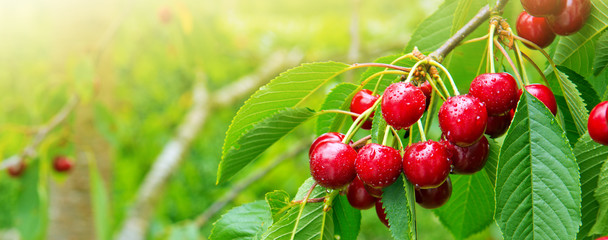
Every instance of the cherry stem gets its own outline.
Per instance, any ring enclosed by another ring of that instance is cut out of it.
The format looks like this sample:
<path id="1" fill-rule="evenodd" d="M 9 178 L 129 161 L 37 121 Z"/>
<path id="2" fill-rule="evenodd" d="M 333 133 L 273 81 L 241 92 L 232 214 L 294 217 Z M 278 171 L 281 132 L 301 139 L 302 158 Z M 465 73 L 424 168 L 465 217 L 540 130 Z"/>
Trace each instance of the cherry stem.
<path id="1" fill-rule="evenodd" d="M 358 114 L 353 112 L 343 110 L 335 109 L 330 109 L 326 110 L 321 110 L 317 113 L 320 114 L 325 114 L 332 113 L 343 114 L 355 117 L 358 117 L 362 114 Z"/>
<path id="2" fill-rule="evenodd" d="M 410 53 L 403 55 L 397 58 L 390 63 L 392 65 L 393 65 L 402 60 L 406 58 L 412 58 L 418 61 L 419 59 L 416 58 L 413 54 L 414 53 Z M 384 75 L 381 75 L 376 84 L 372 93 L 373 96 L 377 91 L 381 81 Z M 385 68 L 384 71 L 388 70 L 388 68 Z"/>
<path id="3" fill-rule="evenodd" d="M 316 181 L 311 187 L 303 200 L 297 217 L 296 220 L 294 227 L 293 232 L 290 239 L 293 240 L 294 240 L 296 231 L 302 214 L 305 206 L 311 194 L 314 189 L 318 184 Z"/>
<path id="4" fill-rule="evenodd" d="M 442 93 L 441 93 L 437 87 L 437 86 L 433 80 L 433 79 L 430 78 L 429 74 L 426 74 L 426 76 L 427 80 L 432 87 L 433 88 L 433 92 L 436 92 L 445 102 L 446 98 Z M 443 90 L 449 95 L 449 93 L 446 88 L 445 85 L 442 85 Z"/>
<path id="5" fill-rule="evenodd" d="M 525 84 L 528 85 L 530 84 L 524 64 L 521 51 L 518 44 L 517 45 L 515 42 L 514 47 L 516 53 L 516 57 L 518 61 L 519 65 L 519 67 L 521 70 L 523 79 Z M 512 32 L 511 33 L 512 35 Z M 544 78 L 544 75 L 543 76 Z"/>
<path id="6" fill-rule="evenodd" d="M 514 63 L 507 52 L 506 51 L 503 46 L 499 43 L 497 39 L 494 39 L 494 43 L 495 45 L 500 51 L 507 60 L 509 64 L 513 70 L 516 76 L 517 82 L 522 89 L 524 88 L 524 84 L 520 75 L 519 71 L 516 67 Z"/>
<path id="7" fill-rule="evenodd" d="M 494 58 L 493 51 L 494 51 L 492 42 L 494 38 L 494 34 L 496 27 L 497 26 L 491 23 L 490 24 L 489 36 L 488 41 L 488 57 L 490 65 L 490 71 L 491 73 L 495 73 Z"/>
<path id="8" fill-rule="evenodd" d="M 350 141 L 356 132 L 365 122 L 371 114 L 381 102 L 383 97 L 384 96 L 380 96 L 376 101 L 373 106 L 368 109 L 361 114 L 353 123 L 346 134 L 343 143 L 346 144 Z"/>
<path id="9" fill-rule="evenodd" d="M 350 146 L 354 148 L 367 142 L 367 141 L 371 139 L 371 135 L 368 135 L 362 138 L 350 145 Z"/>
<path id="10" fill-rule="evenodd" d="M 526 60 L 532 65 L 542 78 L 544 82 L 546 85 L 547 86 L 549 85 L 548 81 L 545 76 L 543 72 L 533 60 L 526 54 L 522 52 L 521 53 Z"/>
<path id="11" fill-rule="evenodd" d="M 417 67 L 422 64 L 426 62 L 427 63 L 428 63 L 428 59 L 424 59 L 417 62 L 412 66 L 412 70 L 408 73 L 408 76 L 404 82 L 406 83 L 411 81 L 415 72 L 416 70 L 417 72 Z"/>
<path id="12" fill-rule="evenodd" d="M 485 40 L 490 36 L 487 34 L 481 37 L 471 39 L 460 43 L 459 46 L 461 46 L 467 44 L 481 41 Z"/>
<path id="13" fill-rule="evenodd" d="M 422 125 L 421 120 L 420 118 L 417 122 L 418 127 L 420 132 L 421 140 L 423 141 L 427 141 L 425 131 Z"/>
<path id="14" fill-rule="evenodd" d="M 398 132 L 391 126 L 389 126 L 394 136 L 398 141 L 400 149 L 401 155 L 403 155 L 405 151 L 405 149 L 402 141 L 400 137 L 399 136 Z"/>
<path id="15" fill-rule="evenodd" d="M 350 66 L 350 67 L 346 69 L 349 70 L 366 67 L 383 67 L 398 70 L 406 72 L 408 72 L 412 69 L 411 68 L 403 67 L 390 64 L 380 63 L 355 63 L 351 65 Z"/>
<path id="16" fill-rule="evenodd" d="M 557 78 L 559 79 L 561 78 L 558 70 L 555 63 L 548 54 L 544 50 L 534 43 L 528 40 L 523 38 L 516 35 L 513 35 L 514 38 L 534 48 L 539 51 L 543 54 L 550 64 Z M 560 88 L 562 88 L 562 92 L 564 90 L 561 81 L 558 81 L 559 85 L 560 83 Z M 546 79 L 545 78 L 545 82 L 547 83 L 547 87 L 549 85 Z M 529 57 L 528 59 L 531 63 L 532 62 Z M 541 71 L 541 75 L 543 75 Z"/>
<path id="17" fill-rule="evenodd" d="M 390 129 L 390 125 L 387 125 L 385 128 L 382 144 L 382 145 L 386 145 L 387 142 Z"/>
<path id="18" fill-rule="evenodd" d="M 447 76 L 453 89 L 455 95 L 460 95 L 455 83 L 454 80 L 449 72 L 443 65 L 436 61 L 432 60 L 430 60 L 429 63 L 434 66 L 440 68 Z"/>
<path id="19" fill-rule="evenodd" d="M 329 212 L 327 211 L 331 210 L 332 205 L 333 201 L 336 197 L 339 194 L 340 190 L 334 190 L 327 195 L 326 196 L 324 202 L 325 202 L 323 210 L 325 212 Z"/>
<path id="20" fill-rule="evenodd" d="M 397 71 L 393 70 L 383 70 L 385 71 L 378 72 L 373 74 L 368 77 L 360 84 L 361 88 L 367 84 L 370 81 L 376 77 L 380 75 L 380 78 L 379 78 L 375 88 L 373 92 L 372 91 L 372 95 L 375 95 L 377 91 L 377 88 L 382 78 L 385 74 L 390 74 L 401 75 L 408 72 Z"/>
<path id="21" fill-rule="evenodd" d="M 433 107 L 436 101 L 435 92 L 432 92 L 431 95 L 431 99 L 428 106 L 427 111 L 428 111 L 427 116 L 425 120 L 425 124 L 424 127 L 427 132 L 430 127 L 430 120 L 433 118 L 431 117 L 435 114 L 431 114 L 432 110 L 434 109 Z M 425 134 L 427 133 L 426 131 Z M 445 102 L 445 99 L 444 100 Z"/>

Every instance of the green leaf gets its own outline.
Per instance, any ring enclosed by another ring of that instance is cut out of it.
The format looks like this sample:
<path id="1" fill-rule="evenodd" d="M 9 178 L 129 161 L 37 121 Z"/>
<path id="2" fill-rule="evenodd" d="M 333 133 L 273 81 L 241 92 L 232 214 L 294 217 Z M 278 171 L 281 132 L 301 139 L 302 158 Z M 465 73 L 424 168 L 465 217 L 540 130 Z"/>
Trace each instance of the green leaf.
<path id="1" fill-rule="evenodd" d="M 377 94 L 381 95 L 384 91 L 391 83 L 395 82 L 397 78 L 401 77 L 393 74 L 383 75 L 377 89 Z M 370 67 L 360 76 L 360 83 L 363 83 L 366 79 L 374 74 L 385 70 L 385 68 L 379 67 Z M 389 64 L 403 55 L 400 54 L 391 55 L 382 57 L 375 60 L 374 63 L 384 63 Z M 394 65 L 403 66 L 412 66 L 416 63 L 413 59 L 406 58 L 394 63 Z M 368 82 L 364 87 L 365 88 L 373 91 L 381 76 L 377 76 Z"/>
<path id="2" fill-rule="evenodd" d="M 536 98 L 525 92 L 519 102 L 515 116 L 502 146 L 499 158 L 496 187 L 496 213 L 495 218 L 504 235 L 505 239 L 575 239 L 581 220 L 581 193 L 578 168 L 575 157 L 569 144 L 564 132 L 557 123 L 548 109 Z"/>
<path id="3" fill-rule="evenodd" d="M 186 223 L 180 224 L 169 227 L 171 228 L 166 232 L 167 236 L 163 239 L 172 240 L 196 240 L 200 239 L 198 232 L 198 227 L 196 223 L 192 222 L 188 222 Z"/>
<path id="4" fill-rule="evenodd" d="M 493 188 L 495 187 L 496 175 L 498 161 L 499 157 L 500 149 L 500 145 L 493 139 L 488 139 L 489 147 L 490 151 L 489 152 L 488 159 L 485 166 L 484 165 L 484 170 Z"/>
<path id="5" fill-rule="evenodd" d="M 276 190 L 266 194 L 265 198 L 270 208 L 271 213 L 273 222 L 277 222 L 293 205 L 291 203 L 290 197 L 288 193 L 284 191 L 280 190 Z"/>
<path id="6" fill-rule="evenodd" d="M 412 35 L 411 39 L 406 47 L 405 52 L 411 52 L 416 46 L 422 52 L 428 52 L 433 51 L 438 48 L 453 34 L 452 30 L 452 26 L 455 21 L 453 20 L 456 16 L 456 11 L 459 5 L 460 0 L 446 0 L 443 4 L 439 6 L 437 11 L 419 24 L 419 25 Z"/>
<path id="7" fill-rule="evenodd" d="M 298 107 L 309 98 L 315 92 L 339 74 L 345 71 L 350 66 L 342 63 L 330 62 L 320 63 L 305 64 L 287 71 L 283 73 L 266 85 L 261 88 L 249 98 L 237 113 L 233 120 L 227 132 L 223 147 L 222 158 L 218 172 L 218 183 L 227 180 L 241 168 L 234 168 L 229 171 L 224 171 L 227 156 L 231 150 L 238 149 L 239 141 L 243 137 L 243 133 L 248 132 L 259 122 L 270 117 L 287 108 Z"/>
<path id="8" fill-rule="evenodd" d="M 559 110 L 557 115 L 563 117 L 563 123 L 562 128 L 565 129 L 566 135 L 571 145 L 576 144 L 578 140 L 581 136 L 578 131 L 575 124 L 571 114 L 570 113 L 566 101 L 564 97 L 559 95 L 555 95 L 556 102 Z"/>
<path id="9" fill-rule="evenodd" d="M 374 115 L 373 122 L 372 120 L 371 136 L 371 140 L 373 143 L 377 143 L 379 144 L 383 141 L 385 130 L 387 126 L 387 122 L 385 120 L 382 115 L 381 107 L 378 107 Z"/>
<path id="10" fill-rule="evenodd" d="M 334 231 L 336 235 L 339 235 L 341 240 L 356 240 L 360 230 L 361 218 L 361 211 L 352 207 L 349 203 L 346 196 L 340 195 L 334 200 L 334 205 L 332 206 L 334 223 Z"/>
<path id="11" fill-rule="evenodd" d="M 340 83 L 332 89 L 326 97 L 324 102 L 322 105 L 321 110 L 336 109 L 349 110 L 352 97 L 355 95 L 358 88 L 358 86 L 351 83 Z M 316 133 L 318 135 L 329 132 L 339 132 L 346 121 L 351 117 L 344 114 L 332 113 L 326 113 L 321 115 L 317 118 Z"/>
<path id="12" fill-rule="evenodd" d="M 17 210 L 16 212 L 15 227 L 19 231 L 21 238 L 25 240 L 44 239 L 45 230 L 48 213 L 47 209 L 46 196 L 47 192 L 44 191 L 48 188 L 43 187 L 48 179 L 48 168 L 42 167 L 40 161 L 29 161 L 27 168 L 19 179 L 22 183 L 22 187 L 18 195 L 18 200 L 15 206 Z"/>
<path id="13" fill-rule="evenodd" d="M 587 110 L 590 112 L 593 108 L 595 106 L 600 103 L 600 100 L 598 94 L 584 77 L 571 70 L 566 67 L 562 66 L 557 66 L 558 70 L 559 70 L 569 77 L 567 78 L 572 81 L 580 92 L 581 93 L 581 97 L 586 105 Z"/>
<path id="14" fill-rule="evenodd" d="M 494 190 L 491 182 L 485 171 L 480 171 L 472 175 L 451 175 L 453 189 L 452 195 L 446 204 L 434 211 L 443 225 L 452 233 L 455 239 L 464 239 L 485 229 L 493 223 L 494 207 Z"/>
<path id="15" fill-rule="evenodd" d="M 598 180 L 597 184 L 597 188 L 595 191 L 595 197 L 599 203 L 599 211 L 596 224 L 590 232 L 593 233 L 603 235 L 608 235 L 608 162 L 605 158 L 604 163 L 601 169 Z"/>
<path id="16" fill-rule="evenodd" d="M 608 28 L 608 4 L 606 4 L 605 0 L 591 0 L 592 7 L 590 15 L 584 27 L 573 35 L 560 37 L 555 52 L 553 59 L 556 65 L 563 65 L 584 76 L 588 76 L 591 72 L 590 66 L 593 66 L 593 63 L 596 49 L 595 42 L 599 37 L 602 32 Z"/>
<path id="17" fill-rule="evenodd" d="M 110 228 L 112 219 L 110 213 L 110 208 L 108 194 L 102 178 L 100 174 L 97 166 L 94 161 L 90 161 L 89 168 L 90 179 L 91 193 L 92 194 L 91 198 L 95 223 L 95 229 L 96 239 L 110 239 L 111 235 Z"/>
<path id="18" fill-rule="evenodd" d="M 263 236 L 263 239 L 291 239 L 293 235 L 293 239 L 319 239 L 323 233 L 323 239 L 333 239 L 333 221 L 331 210 L 328 214 L 323 211 L 324 202 L 319 203 L 307 203 L 303 209 L 298 205 L 290 209 L 279 221 L 274 223 Z M 310 178 L 299 188 L 295 198 L 297 200 L 303 200 L 311 187 L 314 183 L 314 179 Z M 326 190 L 320 186 L 316 186 L 310 195 L 309 199 L 324 197 Z"/>
<path id="19" fill-rule="evenodd" d="M 413 195 L 414 188 L 409 183 L 404 181 L 403 175 L 401 175 L 394 184 L 384 189 L 382 196 L 382 201 L 389 223 L 389 228 L 394 239 L 398 240 L 405 239 L 414 239 L 415 233 L 415 228 L 414 207 L 415 199 L 413 199 L 408 195 Z"/>
<path id="20" fill-rule="evenodd" d="M 243 133 L 236 143 L 223 157 L 218 170 L 218 183 L 225 181 L 231 177 L 256 158 L 269 147 L 300 124 L 314 115 L 312 110 L 305 108 L 286 108 L 275 113 L 269 117 L 253 125 L 253 128 Z"/>
<path id="21" fill-rule="evenodd" d="M 600 174 L 600 169 L 602 165 L 608 157 L 608 146 L 604 146 L 593 141 L 587 132 L 577 143 L 574 148 L 574 152 L 578 165 L 580 169 L 582 198 L 582 207 L 581 211 L 582 215 L 582 225 L 578 234 L 578 239 L 583 239 L 589 232 L 596 222 L 597 212 L 599 208 L 599 204 L 593 194 L 598 185 L 598 177 Z"/>
<path id="22" fill-rule="evenodd" d="M 593 67 L 594 75 L 596 76 L 598 75 L 608 67 L 608 31 L 605 31 L 599 38 L 597 42 L 596 43 L 595 56 L 593 62 Z"/>
<path id="23" fill-rule="evenodd" d="M 589 114 L 581 94 L 575 85 L 570 78 L 570 76 L 558 70 L 558 74 L 552 74 L 548 76 L 548 79 L 551 84 L 551 89 L 558 95 L 563 94 L 566 104 L 568 108 L 567 111 L 571 114 L 573 120 L 579 136 L 585 133 L 587 129 L 587 121 Z M 571 77 L 575 77 L 574 75 Z"/>
<path id="24" fill-rule="evenodd" d="M 269 208 L 265 201 L 261 201 L 261 200 L 239 206 L 232 209 L 222 216 L 219 220 L 215 222 L 212 232 L 209 239 L 213 240 L 236 239 L 261 239 L 262 234 L 266 231 L 271 224 L 272 220 Z"/>

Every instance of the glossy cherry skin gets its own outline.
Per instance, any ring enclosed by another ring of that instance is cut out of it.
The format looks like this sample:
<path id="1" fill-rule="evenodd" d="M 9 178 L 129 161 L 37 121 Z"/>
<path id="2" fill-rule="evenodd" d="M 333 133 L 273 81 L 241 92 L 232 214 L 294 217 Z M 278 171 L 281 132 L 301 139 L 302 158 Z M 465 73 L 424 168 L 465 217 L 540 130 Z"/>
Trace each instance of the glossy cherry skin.
<path id="1" fill-rule="evenodd" d="M 64 156 L 57 156 L 53 161 L 53 167 L 56 171 L 61 172 L 65 172 L 70 171 L 73 165 L 72 161 L 68 158 Z"/>
<path id="2" fill-rule="evenodd" d="M 468 146 L 479 140 L 485 131 L 487 122 L 487 112 L 484 104 L 476 98 L 468 95 L 459 95 L 447 99 L 440 108 L 438 118 L 440 127 L 448 140 L 460 146 Z"/>
<path id="3" fill-rule="evenodd" d="M 541 84 L 533 84 L 525 86 L 525 88 L 529 93 L 537 98 L 549 109 L 551 113 L 555 116 L 557 112 L 557 105 L 554 94 L 553 93 L 549 88 Z M 520 90 L 518 90 L 518 98 L 520 98 L 523 92 L 520 88 Z"/>
<path id="4" fill-rule="evenodd" d="M 416 143 L 407 148 L 403 158 L 403 168 L 405 175 L 409 181 L 417 187 L 422 188 L 433 188 L 437 187 L 444 182 L 450 172 L 451 164 L 448 151 L 441 143 L 430 140 L 429 141 Z"/>
<path id="5" fill-rule="evenodd" d="M 329 132 L 321 135 L 314 140 L 309 150 L 309 157 L 310 157 L 314 149 L 321 143 L 329 141 L 332 142 L 342 142 L 345 136 L 345 135 L 340 133 L 334 132 Z"/>
<path id="6" fill-rule="evenodd" d="M 421 206 L 428 209 L 434 209 L 440 207 L 446 203 L 449 199 L 451 195 L 452 191 L 452 185 L 449 176 L 446 181 L 437 188 L 423 189 L 416 189 L 415 194 L 416 202 Z"/>
<path id="7" fill-rule="evenodd" d="M 408 128 L 422 117 L 426 107 L 426 98 L 423 91 L 409 83 L 398 82 L 392 84 L 385 90 L 381 105 L 382 114 L 387 123 L 397 129 L 401 129 Z"/>
<path id="8" fill-rule="evenodd" d="M 364 183 L 364 187 L 370 195 L 376 198 L 381 198 L 383 193 L 383 192 L 382 188 L 374 188 L 368 185 L 365 185 Z"/>
<path id="9" fill-rule="evenodd" d="M 419 88 L 424 94 L 426 98 L 426 105 L 425 110 L 427 110 L 430 104 L 432 91 L 433 91 L 432 86 L 428 81 L 426 81 L 420 85 Z"/>
<path id="10" fill-rule="evenodd" d="M 357 176 L 349 186 L 347 192 L 347 198 L 351 206 L 357 209 L 363 210 L 371 208 L 374 205 L 376 198 L 370 195 L 365 188 L 363 183 Z"/>
<path id="11" fill-rule="evenodd" d="M 590 14 L 591 9 L 591 5 L 590 0 L 563 0 L 565 5 L 558 14 L 547 16 L 547 22 L 555 34 L 562 35 L 562 36 L 569 35 L 575 33 L 583 27 L 587 20 Z"/>
<path id="12" fill-rule="evenodd" d="M 16 178 L 21 176 L 25 170 L 26 169 L 26 165 L 25 161 L 21 160 L 20 162 L 15 165 L 11 166 L 7 168 L 7 171 L 11 177 Z"/>
<path id="13" fill-rule="evenodd" d="M 452 172 L 458 174 L 473 174 L 477 172 L 482 169 L 485 165 L 489 152 L 489 144 L 487 138 L 484 136 L 478 141 L 474 144 L 470 146 L 466 147 L 462 147 L 455 145 L 448 141 L 444 141 L 440 142 L 448 149 L 449 154 L 449 159 L 451 160 L 453 168 L 452 167 Z"/>
<path id="14" fill-rule="evenodd" d="M 356 113 L 360 114 L 362 113 L 374 105 L 379 96 L 372 95 L 372 91 L 364 89 L 356 93 L 351 102 L 350 111 Z M 371 129 L 374 113 L 372 113 L 368 119 L 360 128 L 368 130 Z M 352 116 L 353 122 L 357 117 Z"/>
<path id="15" fill-rule="evenodd" d="M 559 13 L 563 6 L 563 0 L 520 0 L 523 7 L 530 15 L 535 16 L 547 16 Z"/>
<path id="16" fill-rule="evenodd" d="M 359 150 L 356 160 L 356 170 L 357 174 L 363 183 L 374 188 L 384 188 L 389 186 L 395 182 L 401 173 L 402 165 L 402 158 L 398 151 L 394 148 L 374 143 L 371 143 L 364 146 L 363 148 Z"/>
<path id="17" fill-rule="evenodd" d="M 590 114 L 588 121 L 588 132 L 592 139 L 596 142 L 604 145 L 608 145 L 608 124 L 607 120 L 608 116 L 607 117 L 608 109 L 608 101 L 604 101 L 594 107 Z"/>
<path id="18" fill-rule="evenodd" d="M 491 139 L 492 138 L 497 138 L 503 135 L 508 129 L 511 123 L 512 119 L 511 115 L 509 114 L 503 114 L 505 115 L 492 116 L 488 116 L 487 122 L 487 126 L 485 132 L 485 134 L 489 135 Z"/>
<path id="19" fill-rule="evenodd" d="M 544 48 L 548 46 L 552 43 L 556 36 L 551 29 L 546 21 L 544 17 L 535 17 L 531 15 L 524 11 L 522 11 L 517 20 L 516 25 L 517 32 L 519 36 L 524 38 L 534 43 L 540 47 L 540 48 Z M 526 44 L 527 47 L 531 49 L 535 49 L 534 48 Z"/>
<path id="20" fill-rule="evenodd" d="M 319 144 L 313 151 L 310 157 L 310 168 L 312 176 L 318 184 L 324 187 L 332 189 L 339 189 L 349 184 L 356 177 L 355 164 L 357 153 L 352 147 L 341 142 L 335 142 L 327 141 Z"/>
<path id="21" fill-rule="evenodd" d="M 389 227 L 388 220 L 388 219 L 386 215 L 385 210 L 382 203 L 380 198 L 378 198 L 375 203 L 375 207 L 377 215 L 380 221 L 387 227 Z"/>
<path id="22" fill-rule="evenodd" d="M 477 98 L 486 105 L 486 108 L 488 115 L 501 115 L 505 113 L 516 106 L 518 100 L 517 95 L 518 87 L 514 78 L 509 73 L 486 73 L 478 76 L 473 80 L 470 87 L 469 94 Z"/>

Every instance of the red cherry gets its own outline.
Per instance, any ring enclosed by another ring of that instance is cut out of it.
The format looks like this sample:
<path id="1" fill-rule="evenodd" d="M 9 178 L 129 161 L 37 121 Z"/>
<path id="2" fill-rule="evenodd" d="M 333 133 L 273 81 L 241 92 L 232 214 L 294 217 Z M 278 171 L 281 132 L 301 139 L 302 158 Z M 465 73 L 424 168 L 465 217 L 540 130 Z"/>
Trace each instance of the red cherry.
<path id="1" fill-rule="evenodd" d="M 21 160 L 20 162 L 15 165 L 13 165 L 7 168 L 7 171 L 11 177 L 16 178 L 21 176 L 25 170 L 26 169 L 26 165 L 25 161 Z"/>
<path id="2" fill-rule="evenodd" d="M 358 153 L 356 160 L 356 170 L 357 174 L 363 183 L 374 188 L 384 188 L 389 186 L 395 182 L 401 173 L 402 165 L 402 158 L 397 149 L 375 143 L 371 143 L 364 146 Z"/>
<path id="3" fill-rule="evenodd" d="M 608 101 L 604 101 L 594 107 L 590 114 L 588 121 L 588 132 L 592 139 L 596 142 L 604 145 L 608 145 L 608 124 L 607 120 L 608 116 Z"/>
<path id="4" fill-rule="evenodd" d="M 556 115 L 557 111 L 557 106 L 556 101 L 554 95 L 551 90 L 547 87 L 541 84 L 533 84 L 525 86 L 526 90 L 532 95 L 539 99 L 551 112 L 554 116 Z M 523 91 L 521 90 L 522 89 L 518 90 L 518 97 L 519 99 Z"/>
<path id="5" fill-rule="evenodd" d="M 387 216 L 386 215 L 385 210 L 382 203 L 380 198 L 376 200 L 375 205 L 376 212 L 379 219 L 386 227 L 389 227 L 388 220 Z"/>
<path id="6" fill-rule="evenodd" d="M 590 0 L 563 0 L 564 6 L 559 13 L 553 15 L 547 16 L 547 22 L 553 31 L 555 33 L 563 36 L 572 34 L 576 32 L 581 29 L 584 25 L 590 14 L 591 9 L 591 5 Z"/>
<path id="7" fill-rule="evenodd" d="M 485 134 L 489 135 L 492 138 L 497 138 L 503 135 L 508 129 L 511 123 L 512 117 L 509 112 L 508 114 L 501 115 L 495 116 L 488 116 L 487 121 L 487 126 L 485 132 Z"/>
<path id="8" fill-rule="evenodd" d="M 460 146 L 467 146 L 472 144 L 479 140 L 485 131 L 487 122 L 487 114 L 486 109 L 483 103 L 474 97 L 467 95 L 461 95 L 457 96 L 451 97 L 444 102 L 439 111 L 439 124 L 447 139 L 448 140 Z"/>
<path id="9" fill-rule="evenodd" d="M 435 141 L 429 140 L 430 141 L 416 143 L 407 148 L 403 159 L 403 168 L 405 175 L 410 182 L 420 188 L 434 188 L 443 183 L 448 176 L 451 164 L 448 158 L 449 154 L 448 150 L 441 144 Z"/>
<path id="10" fill-rule="evenodd" d="M 555 38 L 555 35 L 547 23 L 544 17 L 535 17 L 529 14 L 524 11 L 522 11 L 517 20 L 516 25 L 517 33 L 522 37 L 536 44 L 541 48 L 545 48 L 551 44 Z M 531 49 L 535 49 L 534 48 L 526 44 L 527 47 Z"/>
<path id="11" fill-rule="evenodd" d="M 313 141 L 309 150 L 309 157 L 310 157 L 314 149 L 321 143 L 329 141 L 332 142 L 342 142 L 345 136 L 345 135 L 340 133 L 334 132 L 329 132 L 321 135 Z"/>
<path id="12" fill-rule="evenodd" d="M 530 15 L 537 16 L 545 16 L 557 14 L 561 10 L 563 6 L 563 0 L 520 0 L 523 7 Z"/>
<path id="13" fill-rule="evenodd" d="M 71 170 L 73 164 L 72 163 L 70 159 L 64 156 L 58 156 L 54 159 L 53 164 L 53 166 L 56 171 L 61 172 L 66 172 L 70 170 Z"/>
<path id="14" fill-rule="evenodd" d="M 462 174 L 472 174 L 477 172 L 483 168 L 487 160 L 489 152 L 489 145 L 488 141 L 486 137 L 482 137 L 479 141 L 472 145 L 468 147 L 462 147 L 455 145 L 448 141 L 443 141 L 441 142 L 448 150 L 450 154 L 450 159 L 452 163 L 453 167 L 453 173 Z"/>
<path id="15" fill-rule="evenodd" d="M 426 98 L 426 105 L 425 110 L 428 109 L 428 108 L 430 104 L 432 91 L 433 91 L 432 86 L 428 81 L 426 81 L 420 85 L 419 88 L 424 94 Z"/>
<path id="16" fill-rule="evenodd" d="M 385 91 L 381 104 L 382 114 L 387 123 L 397 129 L 403 129 L 409 127 L 421 118 L 425 110 L 426 104 L 426 98 L 423 92 L 418 88 L 409 83 L 401 82 L 391 84 Z"/>
<path id="17" fill-rule="evenodd" d="M 371 90 L 364 89 L 356 93 L 351 102 L 350 111 L 356 113 L 360 114 L 362 113 L 374 105 L 379 96 L 373 96 Z M 360 127 L 367 130 L 371 129 L 374 113 L 372 113 L 366 122 Z M 352 116 L 353 122 L 357 117 Z"/>
<path id="18" fill-rule="evenodd" d="M 488 115 L 502 115 L 517 105 L 517 89 L 518 91 L 517 83 L 511 75 L 507 73 L 486 73 L 478 76 L 473 80 L 470 87 L 469 94 L 477 98 L 482 102 L 485 103 Z"/>
<path id="19" fill-rule="evenodd" d="M 415 194 L 416 202 L 421 206 L 428 209 L 434 209 L 440 207 L 446 203 L 449 199 L 451 195 L 452 191 L 452 185 L 449 176 L 446 181 L 437 188 L 423 189 L 416 189 Z"/>
<path id="20" fill-rule="evenodd" d="M 382 196 L 383 191 L 382 188 L 374 188 L 368 185 L 365 185 L 364 183 L 364 187 L 370 195 L 376 198 L 381 198 Z"/>
<path id="21" fill-rule="evenodd" d="M 363 183 L 357 176 L 349 186 L 347 192 L 347 198 L 351 206 L 357 209 L 363 210 L 371 208 L 374 205 L 376 198 L 370 195 L 365 188 Z"/>
<path id="22" fill-rule="evenodd" d="M 608 240 L 608 236 L 604 236 L 604 237 L 597 238 L 596 240 Z"/>
<path id="23" fill-rule="evenodd" d="M 310 168 L 312 176 L 318 184 L 324 187 L 332 189 L 339 189 L 349 184 L 356 177 L 355 164 L 357 153 L 352 147 L 341 142 L 322 142 L 313 151 L 310 157 Z"/>

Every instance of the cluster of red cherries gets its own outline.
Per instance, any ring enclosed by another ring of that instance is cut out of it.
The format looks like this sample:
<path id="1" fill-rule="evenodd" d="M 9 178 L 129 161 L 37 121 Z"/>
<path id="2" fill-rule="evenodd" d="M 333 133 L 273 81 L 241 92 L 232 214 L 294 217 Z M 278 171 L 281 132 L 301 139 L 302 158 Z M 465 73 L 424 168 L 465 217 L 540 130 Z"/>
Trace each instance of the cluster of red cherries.
<path id="1" fill-rule="evenodd" d="M 72 160 L 71 159 L 65 156 L 56 156 L 53 160 L 53 169 L 58 172 L 66 172 L 70 171 L 73 166 Z M 27 167 L 26 161 L 22 160 L 16 164 L 7 168 L 7 171 L 10 176 L 15 178 L 19 177 L 23 174 Z"/>
<path id="2" fill-rule="evenodd" d="M 541 48 L 545 48 L 551 44 L 557 35 L 567 36 L 577 32 L 582 28 L 590 14 L 591 8 L 590 0 L 520 0 L 525 10 L 519 16 L 516 25 L 518 35 L 536 44 Z"/>
<path id="3" fill-rule="evenodd" d="M 445 204 L 451 195 L 452 189 L 449 174 L 472 174 L 481 170 L 485 165 L 489 152 L 489 143 L 484 133 L 493 138 L 503 135 L 510 125 L 518 100 L 522 93 L 513 77 L 507 73 L 488 73 L 477 76 L 471 83 L 469 94 L 459 95 L 447 98 L 439 110 L 438 117 L 440 127 L 443 133 L 439 142 L 431 140 L 419 142 L 406 147 L 402 156 L 398 150 L 392 147 L 374 143 L 369 143 L 357 150 L 352 147 L 352 140 L 349 145 L 344 134 L 334 132 L 326 133 L 318 137 L 312 144 L 309 151 L 311 175 L 319 185 L 332 189 L 345 189 L 348 200 L 353 207 L 359 209 L 368 209 L 375 205 L 379 218 L 384 224 L 388 225 L 381 201 L 382 189 L 394 183 L 402 172 L 415 187 L 416 202 L 421 206 L 430 209 L 437 208 Z M 416 86 L 409 82 L 396 82 L 385 89 L 380 104 L 383 119 L 395 130 L 408 129 L 419 120 L 427 109 L 433 89 L 428 81 Z M 350 108 L 351 112 L 361 114 L 377 104 L 381 96 L 375 96 L 370 90 L 361 90 L 352 99 Z M 558 111 L 554 96 L 548 87 L 538 84 L 525 86 L 527 91 L 541 100 L 554 115 Z M 373 123 L 367 118 L 360 128 L 370 129 Z"/>

